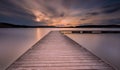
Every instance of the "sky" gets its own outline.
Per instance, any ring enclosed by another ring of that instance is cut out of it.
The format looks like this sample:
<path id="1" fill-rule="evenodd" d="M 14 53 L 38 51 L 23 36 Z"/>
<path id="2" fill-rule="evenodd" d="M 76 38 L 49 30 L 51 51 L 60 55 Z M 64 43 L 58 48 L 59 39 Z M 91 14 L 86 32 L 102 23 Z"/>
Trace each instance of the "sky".
<path id="1" fill-rule="evenodd" d="M 9 23 L 20 25 L 32 25 L 49 26 L 70 26 L 87 25 L 109 25 L 113 24 L 118 25 L 120 24 L 120 0 L 0 0 L 0 22 L 4 22 Z"/>

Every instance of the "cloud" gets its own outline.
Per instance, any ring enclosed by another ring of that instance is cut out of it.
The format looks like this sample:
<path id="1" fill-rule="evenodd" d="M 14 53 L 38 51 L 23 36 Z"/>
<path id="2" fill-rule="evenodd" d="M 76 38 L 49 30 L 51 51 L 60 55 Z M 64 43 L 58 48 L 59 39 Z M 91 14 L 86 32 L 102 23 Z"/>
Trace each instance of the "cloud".
<path id="1" fill-rule="evenodd" d="M 87 13 L 87 15 L 94 16 L 101 14 L 98 12 L 89 12 L 91 13 Z"/>
<path id="2" fill-rule="evenodd" d="M 102 9 L 103 9 L 102 13 L 105 14 L 109 14 L 114 13 L 120 11 L 120 3 L 115 3 L 117 4 L 108 5 L 103 7 Z"/>
<path id="3" fill-rule="evenodd" d="M 88 12 L 84 15 L 82 16 L 85 16 L 83 20 L 81 21 L 87 21 L 84 23 L 88 23 L 88 22 L 96 24 L 119 24 L 118 19 L 114 19 L 116 18 L 120 18 L 119 11 L 120 13 L 120 3 L 112 3 L 114 4 L 109 4 L 102 6 L 98 8 L 93 9 L 89 11 L 86 11 Z"/>
<path id="4" fill-rule="evenodd" d="M 83 19 L 79 19 L 83 21 L 88 19 L 85 18 L 81 18 Z"/>
<path id="5" fill-rule="evenodd" d="M 107 23 L 112 24 L 120 24 L 120 18 L 114 18 L 116 19 L 112 19 L 106 20 Z"/>
<path id="6" fill-rule="evenodd" d="M 120 24 L 120 18 L 115 18 L 109 19 L 111 18 L 107 19 L 101 19 L 101 20 L 97 22 L 97 24 L 106 25 L 113 25 Z"/>
<path id="7" fill-rule="evenodd" d="M 95 21 L 101 22 L 97 20 L 101 20 L 107 18 L 112 19 L 111 14 L 112 14 L 116 15 L 114 17 L 118 16 L 119 15 L 115 13 L 120 11 L 120 3 L 118 3 L 118 0 L 108 0 L 110 1 L 102 0 L 1 0 L 0 3 L 0 17 L 4 16 L 8 17 L 13 18 L 13 20 L 11 18 L 11 21 L 13 21 L 17 22 L 18 21 L 15 21 L 14 18 L 22 20 L 23 19 L 27 21 L 32 21 L 31 23 L 38 23 L 40 22 L 46 24 L 52 24 L 52 21 L 55 20 L 56 20 L 57 23 L 54 24 L 56 24 L 61 22 L 61 25 L 63 22 L 67 24 L 65 25 L 76 24 L 81 24 L 85 22 L 86 23 L 93 23 Z M 36 22 L 36 20 L 39 21 L 39 22 Z M 29 22 L 28 23 L 24 22 L 27 24 L 29 24 Z M 6 20 L 5 18 L 4 20 Z M 70 20 L 72 21 L 69 21 Z"/>

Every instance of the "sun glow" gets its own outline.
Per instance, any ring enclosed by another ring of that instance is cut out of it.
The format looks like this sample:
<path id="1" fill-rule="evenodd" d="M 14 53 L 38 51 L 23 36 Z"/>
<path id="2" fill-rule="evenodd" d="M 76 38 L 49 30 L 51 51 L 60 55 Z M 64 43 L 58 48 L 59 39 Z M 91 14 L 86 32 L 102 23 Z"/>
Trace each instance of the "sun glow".
<path id="1" fill-rule="evenodd" d="M 67 27 L 72 26 L 73 27 L 78 25 L 79 23 L 80 25 L 80 20 L 77 19 L 79 18 L 67 17 L 63 17 L 59 18 L 54 18 L 51 25 L 59 27 Z"/>
<path id="2" fill-rule="evenodd" d="M 48 19 L 50 18 L 43 13 L 39 11 L 35 10 L 33 10 L 33 15 L 34 13 L 35 19 L 33 19 L 37 22 L 41 22 L 46 20 L 50 20 Z"/>
<path id="3" fill-rule="evenodd" d="M 34 15 L 35 15 L 35 19 L 33 19 L 37 22 L 44 22 L 48 24 L 48 26 L 52 26 L 63 27 L 75 26 L 81 23 L 80 22 L 80 21 L 78 17 L 66 17 L 68 16 L 64 17 L 57 17 L 53 18 L 55 17 L 51 18 L 43 13 L 38 11 L 33 11 Z"/>
<path id="4" fill-rule="evenodd" d="M 41 20 L 41 19 L 37 17 L 35 20 L 35 21 L 40 22 Z"/>

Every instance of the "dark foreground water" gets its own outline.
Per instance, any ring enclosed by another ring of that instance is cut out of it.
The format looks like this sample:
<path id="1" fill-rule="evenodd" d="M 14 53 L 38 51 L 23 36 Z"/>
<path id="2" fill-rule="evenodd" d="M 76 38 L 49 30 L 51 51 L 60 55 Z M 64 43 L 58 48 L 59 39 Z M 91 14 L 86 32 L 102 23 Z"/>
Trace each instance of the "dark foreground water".
<path id="1" fill-rule="evenodd" d="M 19 28 L 17 29 L 13 28 L 9 28 L 7 29 L 0 29 L 0 70 L 4 70 L 7 67 L 13 62 L 27 50 L 31 47 L 39 40 L 49 32 L 51 31 L 58 30 L 87 30 L 85 29 L 72 29 L 74 28 L 68 29 L 64 28 L 60 29 L 56 28 L 52 29 L 53 28 L 41 28 L 43 29 L 39 28 L 34 29 L 30 28 L 32 29 L 26 28 L 28 29 Z M 102 59 L 111 64 L 115 67 L 119 69 L 117 70 L 120 70 L 120 59 L 119 61 L 120 57 L 120 34 L 67 34 L 67 36 L 68 36 L 72 39 L 79 43 L 81 45 L 89 50 Z M 112 29 L 104 29 L 107 30 L 114 30 Z M 113 29 L 116 30 L 120 30 L 120 29 Z M 96 29 L 92 29 L 90 30 L 94 30 Z M 104 30 L 103 28 L 102 30 Z"/>

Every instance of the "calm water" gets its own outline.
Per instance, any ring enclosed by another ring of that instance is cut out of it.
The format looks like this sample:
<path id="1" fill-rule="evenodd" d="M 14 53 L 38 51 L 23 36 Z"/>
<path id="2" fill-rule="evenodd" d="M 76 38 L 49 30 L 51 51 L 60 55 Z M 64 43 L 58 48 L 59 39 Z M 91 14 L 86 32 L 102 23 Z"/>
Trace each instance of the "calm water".
<path id="1" fill-rule="evenodd" d="M 14 28 L 10 28 L 6 29 L 0 29 L 0 70 L 3 70 L 13 62 L 27 50 L 31 47 L 39 40 L 49 32 L 51 31 L 58 30 L 87 30 L 85 29 L 72 29 L 74 28 L 68 29 L 64 28 L 60 29 L 56 28 L 52 29 L 53 28 L 40 28 L 32 29 L 34 28 L 28 29 L 30 28 L 25 29 L 21 28 L 16 29 Z M 119 52 L 120 54 L 120 34 L 67 34 L 67 36 L 68 36 L 84 47 L 88 49 L 88 50 L 92 52 L 99 57 L 109 63 L 120 69 L 120 57 Z M 116 30 L 120 30 L 120 29 L 113 29 Z M 107 29 L 110 30 L 114 30 L 112 29 Z M 93 30 L 92 28 L 91 30 Z M 99 30 L 101 30 L 100 28 Z M 106 28 L 105 30 L 107 30 Z"/>
<path id="2" fill-rule="evenodd" d="M 86 48 L 97 56 L 101 58 L 103 60 L 109 63 L 110 65 L 111 63 L 114 67 L 119 68 L 118 70 L 120 70 L 120 38 L 120 34 L 69 34 L 66 36 L 68 36 L 78 43 L 82 46 Z"/>

